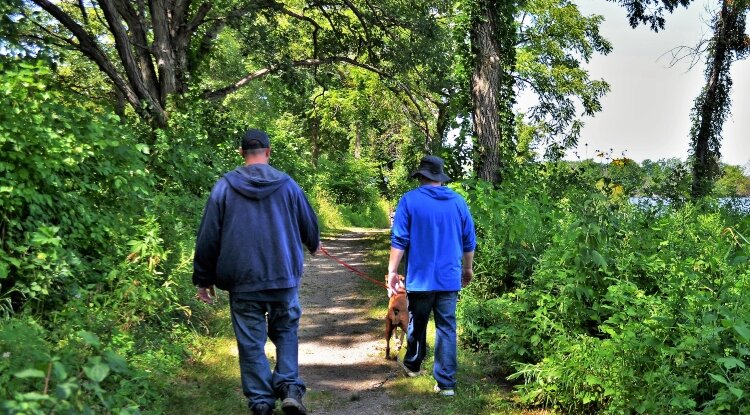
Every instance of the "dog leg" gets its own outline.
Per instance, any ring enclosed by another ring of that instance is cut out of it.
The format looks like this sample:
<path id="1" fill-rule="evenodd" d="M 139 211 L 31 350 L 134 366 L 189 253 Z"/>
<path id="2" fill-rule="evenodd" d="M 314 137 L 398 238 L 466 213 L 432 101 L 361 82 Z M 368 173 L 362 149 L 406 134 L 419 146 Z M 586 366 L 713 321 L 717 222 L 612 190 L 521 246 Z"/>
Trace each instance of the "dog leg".
<path id="1" fill-rule="evenodd" d="M 403 348 L 403 343 L 405 334 L 405 330 L 402 328 L 400 328 L 399 340 L 397 355 L 400 353 L 402 346 Z"/>
<path id="2" fill-rule="evenodd" d="M 385 358 L 390 361 L 390 340 L 394 328 L 390 319 L 386 318 L 385 338 L 386 340 Z"/>

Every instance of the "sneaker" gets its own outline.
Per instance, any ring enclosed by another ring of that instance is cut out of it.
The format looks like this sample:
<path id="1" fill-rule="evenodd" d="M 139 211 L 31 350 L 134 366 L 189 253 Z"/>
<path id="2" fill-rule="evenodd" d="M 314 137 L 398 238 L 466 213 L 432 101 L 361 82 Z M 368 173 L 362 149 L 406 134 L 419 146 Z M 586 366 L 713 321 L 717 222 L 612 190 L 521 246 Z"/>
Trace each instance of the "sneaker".
<path id="1" fill-rule="evenodd" d="M 404 372 L 408 377 L 416 377 L 420 375 L 420 372 L 416 372 L 412 370 L 405 366 L 404 362 L 401 360 L 397 360 Z"/>
<path id="2" fill-rule="evenodd" d="M 306 415 L 307 411 L 305 407 L 302 403 L 303 390 L 298 385 L 284 385 L 281 408 L 285 415 Z"/>
<path id="3" fill-rule="evenodd" d="M 455 396 L 455 392 L 454 389 L 448 388 L 441 388 L 436 384 L 434 387 L 434 392 L 442 396 L 447 397 L 451 397 Z"/>
<path id="4" fill-rule="evenodd" d="M 251 414 L 254 415 L 272 415 L 273 411 L 273 408 L 268 404 L 264 403 L 260 403 L 260 404 L 253 405 L 251 409 Z"/>

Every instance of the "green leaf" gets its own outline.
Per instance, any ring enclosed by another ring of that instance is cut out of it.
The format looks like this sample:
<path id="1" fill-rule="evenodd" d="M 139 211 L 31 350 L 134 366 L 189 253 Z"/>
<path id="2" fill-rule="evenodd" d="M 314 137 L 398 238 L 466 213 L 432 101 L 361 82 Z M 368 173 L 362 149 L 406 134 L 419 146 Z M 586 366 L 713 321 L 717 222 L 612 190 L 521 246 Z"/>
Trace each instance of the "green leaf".
<path id="1" fill-rule="evenodd" d="M 56 379 L 63 380 L 68 377 L 67 371 L 65 367 L 62 363 L 58 362 L 54 362 L 53 365 L 53 372 L 55 375 Z"/>
<path id="2" fill-rule="evenodd" d="M 736 399 L 741 399 L 744 393 L 743 390 L 740 389 L 732 386 L 729 386 L 728 388 L 732 394 L 733 394 L 738 398 Z"/>
<path id="3" fill-rule="evenodd" d="M 601 380 L 597 377 L 592 375 L 587 375 L 586 378 L 586 383 L 589 385 L 600 385 L 602 384 Z"/>
<path id="4" fill-rule="evenodd" d="M 97 335 L 93 333 L 83 330 L 78 333 L 79 334 L 84 342 L 96 348 L 99 348 L 101 344 L 99 339 Z"/>
<path id="5" fill-rule="evenodd" d="M 75 383 L 69 382 L 58 384 L 55 388 L 55 393 L 58 399 L 65 399 L 69 398 L 72 394 L 79 387 Z"/>
<path id="6" fill-rule="evenodd" d="M 28 378 L 45 378 L 46 376 L 44 372 L 40 370 L 36 369 L 32 369 L 30 368 L 21 371 L 14 374 L 15 377 L 23 379 Z"/>
<path id="7" fill-rule="evenodd" d="M 128 371 L 128 366 L 127 362 L 123 357 L 112 351 L 108 350 L 104 352 L 104 355 L 108 364 L 113 371 L 122 373 Z"/>
<path id="8" fill-rule="evenodd" d="M 736 332 L 746 341 L 750 341 L 750 330 L 746 325 L 742 324 L 743 325 L 734 325 L 733 327 Z"/>
<path id="9" fill-rule="evenodd" d="M 140 152 L 147 155 L 150 154 L 150 147 L 147 145 L 142 143 L 138 143 L 135 147 Z"/>
<path id="10" fill-rule="evenodd" d="M 606 269 L 607 267 L 607 263 L 603 256 L 597 251 L 595 250 L 591 250 L 592 260 L 593 258 L 594 263 L 600 266 L 601 268 Z"/>
<path id="11" fill-rule="evenodd" d="M 110 370 L 109 366 L 105 363 L 97 362 L 91 366 L 87 366 L 83 368 L 84 372 L 88 378 L 95 382 L 99 383 L 105 379 L 108 375 Z"/>
<path id="12" fill-rule="evenodd" d="M 29 392 L 21 395 L 20 396 L 24 399 L 22 400 L 31 401 L 40 401 L 47 400 L 49 399 L 48 395 L 43 394 L 38 392 Z"/>
<path id="13" fill-rule="evenodd" d="M 739 367 L 743 369 L 746 367 L 745 363 L 738 359 L 733 357 L 723 357 L 725 358 L 721 358 L 717 359 L 717 362 L 721 364 L 727 369 L 733 369 Z"/>
<path id="14" fill-rule="evenodd" d="M 723 385 L 728 385 L 728 381 L 727 380 L 725 377 L 710 373 L 709 372 L 709 376 L 720 383 L 725 384 Z"/>

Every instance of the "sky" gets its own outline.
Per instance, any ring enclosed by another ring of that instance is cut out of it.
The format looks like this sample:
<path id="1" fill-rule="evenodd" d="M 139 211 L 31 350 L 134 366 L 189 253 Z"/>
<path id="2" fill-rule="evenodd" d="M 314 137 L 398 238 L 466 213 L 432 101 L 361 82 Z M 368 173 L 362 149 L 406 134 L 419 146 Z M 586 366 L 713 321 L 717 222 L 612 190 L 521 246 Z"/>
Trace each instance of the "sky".
<path id="1" fill-rule="evenodd" d="M 611 91 L 601 100 L 603 110 L 592 118 L 586 116 L 578 148 L 568 152 L 568 158 L 574 159 L 573 151 L 577 151 L 581 158 L 594 158 L 596 150 L 611 152 L 617 157 L 625 156 L 640 163 L 645 159 L 655 160 L 675 157 L 685 160 L 689 151 L 690 112 L 694 100 L 704 83 L 704 60 L 699 61 L 691 70 L 687 60 L 671 66 L 671 50 L 680 46 L 693 46 L 711 33 L 708 24 L 710 16 L 705 7 L 716 5 L 717 1 L 695 0 L 688 9 L 681 8 L 666 17 L 665 30 L 655 33 L 644 26 L 633 29 L 629 26 L 625 9 L 618 4 L 603 0 L 575 0 L 584 15 L 598 14 L 606 18 L 600 27 L 600 33 L 613 44 L 613 51 L 605 56 L 596 54 L 587 66 L 592 79 L 603 79 L 610 84 Z M 724 164 L 744 165 L 750 162 L 750 59 L 733 63 L 732 113 L 724 125 L 721 151 Z"/>

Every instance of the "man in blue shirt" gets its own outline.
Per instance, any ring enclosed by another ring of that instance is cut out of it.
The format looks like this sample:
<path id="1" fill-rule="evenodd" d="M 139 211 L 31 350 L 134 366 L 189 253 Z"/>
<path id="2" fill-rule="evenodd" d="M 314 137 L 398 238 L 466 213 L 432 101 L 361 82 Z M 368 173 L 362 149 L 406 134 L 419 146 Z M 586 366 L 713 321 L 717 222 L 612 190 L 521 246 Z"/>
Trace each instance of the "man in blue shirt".
<path id="1" fill-rule="evenodd" d="M 197 236 L 194 263 L 193 283 L 198 287 L 198 298 L 207 303 L 212 303 L 213 286 L 229 291 L 231 317 L 238 345 L 242 387 L 253 415 L 272 415 L 277 397 L 282 400 L 284 414 L 307 414 L 301 398 L 306 390 L 298 372 L 298 329 L 301 312 L 298 296 L 298 288 L 303 271 L 304 248 L 314 255 L 320 246 L 317 218 L 302 190 L 288 175 L 270 166 L 270 139 L 264 131 L 252 129 L 244 134 L 239 151 L 246 163 L 218 180 L 211 192 Z M 264 351 L 267 336 L 275 344 L 277 361 L 272 373 Z"/>
<path id="2" fill-rule="evenodd" d="M 397 271 L 404 254 L 408 250 L 405 281 L 410 319 L 407 337 L 407 351 L 401 364 L 408 376 L 417 376 L 427 352 L 426 330 L 430 312 L 434 313 L 436 332 L 433 375 L 436 381 L 435 391 L 444 396 L 455 396 L 457 362 L 456 309 L 458 291 L 469 283 L 473 276 L 473 261 L 476 239 L 473 220 L 463 197 L 441 184 L 451 180 L 443 171 L 444 160 L 435 156 L 426 156 L 421 160 L 418 170 L 410 176 L 420 179 L 420 187 L 404 194 L 397 206 L 392 228 L 390 257 L 388 269 L 389 291 L 396 292 L 404 290 Z"/>

